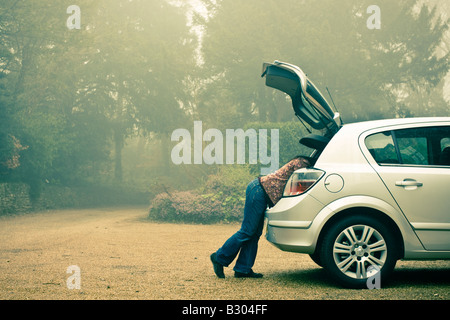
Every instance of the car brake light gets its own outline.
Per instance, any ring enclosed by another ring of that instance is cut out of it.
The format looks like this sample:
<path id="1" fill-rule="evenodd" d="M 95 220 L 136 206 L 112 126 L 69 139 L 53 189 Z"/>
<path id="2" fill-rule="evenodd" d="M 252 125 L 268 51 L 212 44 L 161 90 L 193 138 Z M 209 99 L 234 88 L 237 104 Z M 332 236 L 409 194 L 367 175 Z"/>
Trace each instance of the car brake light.
<path id="1" fill-rule="evenodd" d="M 323 171 L 315 169 L 301 169 L 300 171 L 294 172 L 288 181 L 285 187 L 284 191 L 283 196 L 296 196 L 304 193 L 308 190 L 324 175 Z"/>

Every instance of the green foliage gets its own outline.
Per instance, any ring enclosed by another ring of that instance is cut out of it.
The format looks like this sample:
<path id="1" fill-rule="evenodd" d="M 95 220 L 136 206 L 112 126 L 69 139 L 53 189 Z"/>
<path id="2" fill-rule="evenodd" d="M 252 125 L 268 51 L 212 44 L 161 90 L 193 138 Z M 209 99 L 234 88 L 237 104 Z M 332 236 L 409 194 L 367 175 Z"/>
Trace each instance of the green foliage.
<path id="1" fill-rule="evenodd" d="M 132 186 L 108 186 L 96 185 L 69 187 L 47 184 L 43 184 L 39 190 L 40 196 L 32 201 L 29 196 L 30 192 L 30 185 L 22 183 L 0 183 L 0 216 L 18 213 L 26 213 L 32 211 L 37 211 L 67 208 L 76 208 L 109 207 L 117 205 L 129 205 L 133 206 L 140 205 L 144 205 L 148 203 L 148 194 Z"/>
<path id="2" fill-rule="evenodd" d="M 201 187 L 186 191 L 166 188 L 167 182 L 163 185 L 159 185 L 160 194 L 151 200 L 151 205 L 149 211 L 149 219 L 160 221 L 202 223 L 241 221 L 245 200 L 245 191 L 247 184 L 260 174 L 260 165 L 246 165 L 222 165 L 217 167 L 217 172 L 209 175 Z M 258 132 L 262 129 L 279 129 L 279 141 L 280 167 L 299 154 L 308 156 L 311 150 L 299 144 L 299 139 L 305 135 L 305 130 L 299 122 L 269 123 L 252 122 L 245 125 L 243 130 L 254 129 Z M 270 148 L 275 142 L 269 139 L 268 144 L 270 154 Z"/>
<path id="3" fill-rule="evenodd" d="M 268 129 L 268 140 L 267 142 L 269 150 L 269 155 L 271 151 L 270 149 L 275 143 L 270 135 L 270 129 L 279 129 L 279 143 L 278 145 L 280 158 L 278 162 L 282 165 L 298 155 L 306 156 L 310 156 L 312 150 L 300 144 L 299 140 L 308 134 L 304 126 L 298 121 L 290 121 L 288 122 L 253 122 L 249 123 L 244 126 L 245 130 L 253 127 L 258 133 L 260 129 Z M 259 172 L 259 165 L 258 170 Z"/>
<path id="4" fill-rule="evenodd" d="M 197 190 L 187 191 L 175 191 L 158 194 L 152 201 L 149 211 L 148 219 L 159 221 L 195 223 L 207 224 L 221 222 L 234 222 L 242 220 L 245 201 L 245 191 L 247 184 L 255 177 L 251 174 L 248 166 L 242 165 L 240 166 L 225 166 L 221 167 L 216 174 L 210 175 L 204 185 Z"/>
<path id="5" fill-rule="evenodd" d="M 209 11 L 207 16 L 195 16 L 193 22 L 204 32 L 201 48 L 187 21 L 188 2 L 159 0 L 79 0 L 75 3 L 81 8 L 81 30 L 68 30 L 65 25 L 69 3 L 57 0 L 5 0 L 0 3 L 0 182 L 26 183 L 33 203 L 38 204 L 46 194 L 46 185 L 69 188 L 118 183 L 117 187 L 134 180 L 143 188 L 150 185 L 151 191 L 160 191 L 156 182 L 176 180 L 184 192 L 213 170 L 200 166 L 174 168 L 170 163 L 170 135 L 176 128 L 188 128 L 194 120 L 201 120 L 206 126 L 221 130 L 229 128 L 280 129 L 280 164 L 299 154 L 309 153 L 297 143 L 306 133 L 299 122 L 291 122 L 294 117 L 290 102 L 283 94 L 266 87 L 260 77 L 262 62 L 278 59 L 301 65 L 323 93 L 327 85 L 346 122 L 395 116 L 448 115 L 449 105 L 442 98 L 442 79 L 449 69 L 449 48 L 442 45 L 449 24 L 439 17 L 439 11 L 419 6 L 424 1 L 406 0 L 398 1 L 378 0 L 382 13 L 382 30 L 368 30 L 366 26 L 368 0 L 317 1 L 277 0 L 257 1 L 202 0 Z M 216 216 L 230 221 L 237 217 L 246 183 L 259 173 L 259 165 L 222 167 L 211 179 L 224 180 L 219 189 L 212 180 L 206 180 L 203 188 L 187 193 L 178 205 L 194 201 L 201 213 L 198 217 Z M 138 137 L 159 147 L 150 150 L 148 158 L 134 159 L 143 155 L 138 150 L 132 155 L 123 155 L 128 168 L 122 168 L 122 154 L 127 142 Z M 203 64 L 196 60 L 199 48 Z M 172 195 L 178 192 L 168 189 Z"/>
<path id="6" fill-rule="evenodd" d="M 18 151 L 14 144 L 14 139 L 11 135 L 11 121 L 7 107 L 7 103 L 0 96 L 0 181 L 2 181 L 7 174 L 17 165 L 18 155 Z"/>
<path id="7" fill-rule="evenodd" d="M 165 0 L 107 1 L 77 1 L 82 17 L 81 30 L 68 30 L 65 25 L 68 15 L 65 10 L 69 4 L 54 0 L 46 1 L 41 0 L 30 3 L 23 1 L 2 1 L 0 8 L 0 181 L 16 181 L 28 183 L 32 200 L 37 201 L 44 183 L 66 186 L 109 182 L 113 173 L 120 182 L 122 170 L 121 154 L 127 137 L 140 133 L 161 132 L 166 134 L 186 116 L 180 111 L 179 102 L 185 98 L 185 93 L 181 84 L 192 64 L 195 41 L 186 24 L 186 18 L 180 8 L 169 4 Z"/>
<path id="8" fill-rule="evenodd" d="M 187 223 L 200 223 L 205 224 L 218 222 L 223 218 L 222 207 L 219 201 L 210 197 L 202 196 L 189 191 L 183 191 L 171 196 L 168 194 L 160 194 L 154 199 L 149 211 L 149 219 L 156 221 L 174 222 L 178 223 L 182 222 Z"/>
<path id="9" fill-rule="evenodd" d="M 213 102 L 198 106 L 213 113 L 217 105 L 217 92 L 227 111 L 230 106 L 238 106 L 239 120 L 244 123 L 252 120 L 265 121 L 283 121 L 293 115 L 280 106 L 289 103 L 279 98 L 272 89 L 264 88 L 263 81 L 258 80 L 262 61 L 282 60 L 301 66 L 323 93 L 329 88 L 344 120 L 350 122 L 408 115 L 403 108 L 408 107 L 412 115 L 448 115 L 448 105 L 442 100 L 437 104 L 427 103 L 436 93 L 442 97 L 442 91 L 431 91 L 449 70 L 449 51 L 439 55 L 435 53 L 441 49 L 441 42 L 449 25 L 438 16 L 438 11 L 430 10 L 428 6 L 420 7 L 417 0 L 406 0 L 400 1 L 382 0 L 375 3 L 381 8 L 382 30 L 369 30 L 366 25 L 369 15 L 366 11 L 372 1 L 338 0 L 307 1 L 287 0 L 283 1 L 271 0 L 263 1 L 251 0 L 239 3 L 223 0 L 216 1 L 204 0 L 214 15 L 208 19 L 200 20 L 198 24 L 205 25 L 205 36 L 203 44 L 205 75 L 213 80 L 203 94 Z M 422 99 L 414 98 L 418 92 Z"/>

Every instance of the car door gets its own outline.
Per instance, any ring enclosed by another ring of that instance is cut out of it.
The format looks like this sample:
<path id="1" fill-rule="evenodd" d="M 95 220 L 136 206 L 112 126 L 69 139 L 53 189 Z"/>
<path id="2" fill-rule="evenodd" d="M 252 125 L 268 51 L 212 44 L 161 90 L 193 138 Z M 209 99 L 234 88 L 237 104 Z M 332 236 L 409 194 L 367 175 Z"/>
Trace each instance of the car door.
<path id="1" fill-rule="evenodd" d="M 297 66 L 283 62 L 276 61 L 273 63 L 264 63 L 262 77 L 266 77 L 266 85 L 279 90 L 287 94 L 291 97 L 293 108 L 297 117 L 301 118 L 313 128 L 317 130 L 326 129 L 330 135 L 335 134 L 342 125 L 339 113 L 333 111 L 329 104 L 314 84 L 308 78 L 304 72 Z"/>
<path id="2" fill-rule="evenodd" d="M 450 164 L 446 158 L 450 145 L 450 125 L 444 126 L 433 126 L 394 130 L 387 131 L 369 136 L 365 139 L 365 144 L 378 164 L 375 168 L 381 178 L 408 220 L 426 249 L 435 251 L 450 250 Z"/>

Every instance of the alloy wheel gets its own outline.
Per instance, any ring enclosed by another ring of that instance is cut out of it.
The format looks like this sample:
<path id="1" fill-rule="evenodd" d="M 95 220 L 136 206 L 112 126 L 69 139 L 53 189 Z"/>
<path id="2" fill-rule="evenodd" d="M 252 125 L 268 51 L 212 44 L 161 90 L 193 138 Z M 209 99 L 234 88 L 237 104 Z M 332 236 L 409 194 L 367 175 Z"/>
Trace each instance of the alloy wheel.
<path id="1" fill-rule="evenodd" d="M 382 235 L 373 227 L 366 225 L 352 225 L 343 230 L 336 239 L 333 246 L 333 255 L 335 263 L 339 270 L 348 277 L 355 279 L 366 279 L 372 276 L 381 270 L 385 263 L 387 258 L 387 247 L 386 242 Z"/>

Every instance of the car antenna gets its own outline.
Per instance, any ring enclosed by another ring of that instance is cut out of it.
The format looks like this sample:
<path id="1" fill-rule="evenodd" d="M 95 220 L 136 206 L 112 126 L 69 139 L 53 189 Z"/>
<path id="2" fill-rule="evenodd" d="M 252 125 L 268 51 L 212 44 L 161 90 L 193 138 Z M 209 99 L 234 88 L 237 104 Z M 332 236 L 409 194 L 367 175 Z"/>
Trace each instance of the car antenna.
<path id="1" fill-rule="evenodd" d="M 327 86 L 326 89 L 329 95 L 334 107 L 337 112 L 339 112 L 339 111 L 335 104 L 331 94 Z M 341 121 L 343 125 L 344 122 L 342 121 L 342 117 L 341 115 Z"/>

